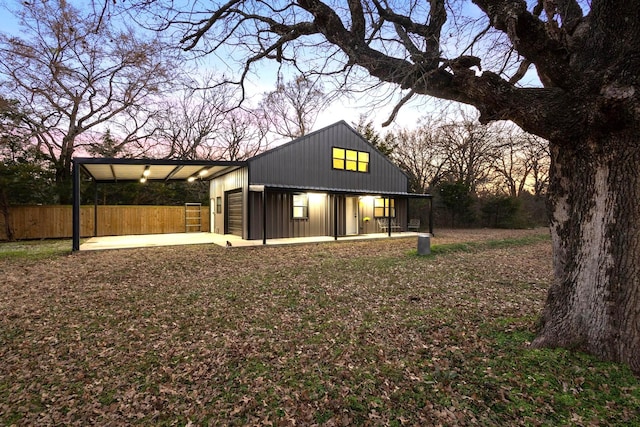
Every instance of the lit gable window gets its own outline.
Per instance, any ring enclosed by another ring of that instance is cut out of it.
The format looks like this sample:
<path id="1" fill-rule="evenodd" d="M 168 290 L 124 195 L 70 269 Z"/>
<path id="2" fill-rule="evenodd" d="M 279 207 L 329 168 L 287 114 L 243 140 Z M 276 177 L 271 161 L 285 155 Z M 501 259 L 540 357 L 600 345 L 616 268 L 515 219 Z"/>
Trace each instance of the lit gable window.
<path id="1" fill-rule="evenodd" d="M 365 152 L 358 152 L 358 172 L 365 172 L 365 173 L 369 171 L 369 153 Z"/>
<path id="2" fill-rule="evenodd" d="M 360 151 L 346 149 L 337 147 L 333 147 L 332 152 L 332 165 L 333 169 L 361 172 L 365 173 L 369 172 L 369 153 Z"/>

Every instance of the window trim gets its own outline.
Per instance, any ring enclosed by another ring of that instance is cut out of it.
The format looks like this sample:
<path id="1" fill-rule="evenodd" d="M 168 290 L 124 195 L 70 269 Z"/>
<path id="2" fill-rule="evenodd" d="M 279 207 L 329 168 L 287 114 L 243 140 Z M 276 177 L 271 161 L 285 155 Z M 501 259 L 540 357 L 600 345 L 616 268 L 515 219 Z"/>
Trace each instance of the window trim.
<path id="1" fill-rule="evenodd" d="M 388 217 L 395 218 L 396 216 L 395 198 L 380 197 L 376 197 L 374 200 L 374 205 L 373 209 L 375 218 L 386 218 Z M 382 202 L 382 206 L 377 206 L 377 203 L 380 199 Z M 383 214 L 381 217 L 378 213 L 381 208 Z M 388 215 L 390 209 L 391 215 Z"/>
<path id="2" fill-rule="evenodd" d="M 307 220 L 309 217 L 309 199 L 308 194 L 304 193 L 293 193 L 292 196 L 292 203 L 291 216 L 293 220 Z M 297 209 L 301 209 L 301 215 L 296 215 Z"/>
<path id="3" fill-rule="evenodd" d="M 370 165 L 371 153 L 366 151 L 362 151 L 335 146 L 332 146 L 332 154 L 331 161 L 332 169 L 337 170 L 341 170 L 350 172 L 365 173 L 370 173 Z M 336 150 L 342 150 L 342 156 L 336 156 Z M 355 155 L 355 161 L 353 158 L 349 159 L 349 157 Z"/>

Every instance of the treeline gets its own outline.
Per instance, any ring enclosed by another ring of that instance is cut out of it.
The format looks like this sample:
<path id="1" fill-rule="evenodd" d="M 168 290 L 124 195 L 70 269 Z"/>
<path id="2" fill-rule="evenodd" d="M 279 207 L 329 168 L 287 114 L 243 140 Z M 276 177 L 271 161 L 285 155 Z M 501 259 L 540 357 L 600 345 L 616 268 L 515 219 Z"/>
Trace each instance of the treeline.
<path id="1" fill-rule="evenodd" d="M 67 204 L 71 202 L 71 169 L 73 156 L 184 159 L 243 160 L 282 141 L 301 136 L 312 130 L 317 117 L 334 100 L 315 77 L 297 75 L 286 81 L 279 73 L 273 90 L 248 97 L 245 89 L 220 73 L 202 71 L 180 51 L 154 34 L 129 28 L 119 15 L 97 15 L 93 9 L 76 8 L 68 2 L 22 2 L 13 13 L 21 25 L 19 34 L 0 33 L 0 209 L 5 217 L 11 204 Z M 396 128 L 382 135 L 371 122 L 361 119 L 355 128 L 409 174 L 412 192 L 434 194 L 437 226 L 525 226 L 545 220 L 541 200 L 547 184 L 549 156 L 546 141 L 531 136 L 508 124 L 485 126 L 459 111 L 448 119 L 426 118 L 411 129 Z M 169 205 L 208 201 L 207 183 L 132 183 L 98 186 L 82 181 L 82 203 Z"/>
<path id="2" fill-rule="evenodd" d="M 518 228 L 548 224 L 544 197 L 548 185 L 550 158 L 547 141 L 526 133 L 508 121 L 485 126 L 478 122 L 477 117 L 463 110 L 459 110 L 447 118 L 424 118 L 415 128 L 395 130 L 380 134 L 371 123 L 362 118 L 355 127 L 380 150 L 409 175 L 411 192 L 433 195 L 435 217 L 434 222 L 437 227 L 493 227 Z M 412 216 L 421 216 L 424 221 L 425 210 L 415 201 Z"/>

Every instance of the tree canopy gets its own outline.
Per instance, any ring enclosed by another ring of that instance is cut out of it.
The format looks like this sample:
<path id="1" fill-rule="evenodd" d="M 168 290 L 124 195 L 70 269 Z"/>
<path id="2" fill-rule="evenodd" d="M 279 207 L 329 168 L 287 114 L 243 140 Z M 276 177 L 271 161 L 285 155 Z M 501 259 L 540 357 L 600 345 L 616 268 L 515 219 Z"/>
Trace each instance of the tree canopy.
<path id="1" fill-rule="evenodd" d="M 0 79 L 4 82 L 2 90 L 20 103 L 25 111 L 20 124 L 29 129 L 30 139 L 55 167 L 60 201 L 68 201 L 70 196 L 68 182 L 71 172 L 71 160 L 76 150 L 82 146 L 90 147 L 94 141 L 92 132 L 104 131 L 107 126 L 118 127 L 120 138 L 120 150 L 124 144 L 145 137 L 144 129 L 153 113 L 151 106 L 155 99 L 172 81 L 172 60 L 155 34 L 143 36 L 123 22 L 112 22 L 108 16 L 102 17 L 74 7 L 67 1 L 49 2 L 25 2 L 17 12 L 22 28 L 21 36 L 17 37 L 4 33 L 0 34 Z"/>

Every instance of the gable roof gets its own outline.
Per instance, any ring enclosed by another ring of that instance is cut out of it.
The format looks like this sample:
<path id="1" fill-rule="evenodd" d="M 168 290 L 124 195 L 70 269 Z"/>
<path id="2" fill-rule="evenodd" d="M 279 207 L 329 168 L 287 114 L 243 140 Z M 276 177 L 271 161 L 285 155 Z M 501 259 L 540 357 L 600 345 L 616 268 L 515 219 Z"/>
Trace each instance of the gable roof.
<path id="1" fill-rule="evenodd" d="M 343 119 L 330 125 L 294 139 L 271 149 L 258 154 L 248 160 L 250 161 L 275 152 L 286 149 L 289 146 L 303 142 L 303 141 L 314 137 L 314 135 L 329 132 L 334 128 L 345 128 L 354 134 L 354 136 L 358 138 L 370 147 L 370 149 L 374 150 L 393 166 L 400 170 L 396 164 L 395 164 L 375 146 L 372 144 Z"/>
<path id="2" fill-rule="evenodd" d="M 257 155 L 248 160 L 250 184 L 289 188 L 308 188 L 360 192 L 384 192 L 405 193 L 408 188 L 408 177 L 403 171 L 343 120 Z M 369 153 L 369 172 L 364 173 L 352 171 L 334 169 L 332 165 L 332 147 L 365 152 Z"/>

